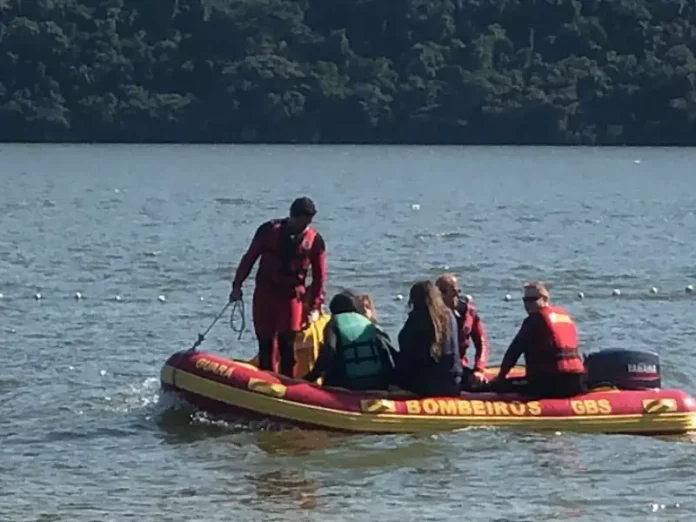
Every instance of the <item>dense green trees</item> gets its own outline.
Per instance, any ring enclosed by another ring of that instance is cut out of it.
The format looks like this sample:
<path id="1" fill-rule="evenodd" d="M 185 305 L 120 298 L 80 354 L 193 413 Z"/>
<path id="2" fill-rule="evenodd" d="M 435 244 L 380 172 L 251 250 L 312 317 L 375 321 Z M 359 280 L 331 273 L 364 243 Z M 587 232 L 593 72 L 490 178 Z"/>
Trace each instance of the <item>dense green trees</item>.
<path id="1" fill-rule="evenodd" d="M 223 0 L 212 3 L 190 0 L 0 0 L 0 141 L 115 141 L 393 143 L 696 144 L 696 2 L 684 0 Z"/>

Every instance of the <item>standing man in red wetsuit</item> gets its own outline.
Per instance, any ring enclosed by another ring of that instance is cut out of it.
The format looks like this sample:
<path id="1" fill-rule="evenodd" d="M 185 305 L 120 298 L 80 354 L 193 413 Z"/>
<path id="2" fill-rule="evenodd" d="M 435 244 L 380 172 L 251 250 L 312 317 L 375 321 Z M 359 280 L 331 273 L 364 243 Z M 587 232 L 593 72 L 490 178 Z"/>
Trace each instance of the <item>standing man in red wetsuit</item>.
<path id="1" fill-rule="evenodd" d="M 542 282 L 535 282 L 524 285 L 523 301 L 527 316 L 505 354 L 498 375 L 492 382 L 493 389 L 505 390 L 505 378 L 521 355 L 525 355 L 527 389 L 521 391 L 541 397 L 570 397 L 586 392 L 584 361 L 580 352 L 578 331 L 575 321 L 565 309 L 550 303 L 550 293 Z"/>
<path id="2" fill-rule="evenodd" d="M 457 278 L 454 274 L 445 273 L 438 277 L 435 283 L 442 295 L 445 303 L 453 312 L 456 318 L 458 327 L 459 351 L 465 374 L 462 379 L 463 388 L 470 388 L 486 381 L 484 373 L 487 366 L 490 351 L 490 347 L 486 330 L 483 322 L 474 303 L 468 299 L 462 299 Z M 473 370 L 469 368 L 466 353 L 472 341 L 475 346 L 475 354 Z"/>
<path id="3" fill-rule="evenodd" d="M 235 274 L 229 301 L 236 301 L 242 298 L 242 286 L 257 259 L 261 258 L 256 276 L 256 284 L 253 296 L 253 320 L 259 346 L 259 368 L 273 371 L 273 341 L 277 341 L 280 359 L 280 374 L 292 376 L 295 363 L 294 352 L 294 340 L 311 312 L 320 308 L 324 301 L 327 270 L 325 243 L 321 235 L 310 225 L 316 213 L 315 203 L 309 198 L 303 196 L 292 203 L 289 217 L 271 220 L 262 224 L 257 230 L 249 248 L 242 258 Z M 307 289 L 306 278 L 310 266 L 312 271 L 312 285 Z"/>

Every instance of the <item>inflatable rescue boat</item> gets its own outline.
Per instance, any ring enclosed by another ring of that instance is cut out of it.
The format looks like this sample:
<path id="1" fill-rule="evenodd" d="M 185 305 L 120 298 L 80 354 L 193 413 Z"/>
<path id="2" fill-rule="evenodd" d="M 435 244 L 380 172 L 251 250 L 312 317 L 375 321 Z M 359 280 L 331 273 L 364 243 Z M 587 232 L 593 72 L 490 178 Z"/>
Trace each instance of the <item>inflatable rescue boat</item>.
<path id="1" fill-rule="evenodd" d="M 682 390 L 661 388 L 659 360 L 655 354 L 623 350 L 606 350 L 589 355 L 586 361 L 591 392 L 568 399 L 531 399 L 515 393 L 463 393 L 458 397 L 419 398 L 405 391 L 356 392 L 344 389 L 327 387 L 261 370 L 249 362 L 230 359 L 209 353 L 193 351 L 180 352 L 173 354 L 161 369 L 162 389 L 175 392 L 196 407 L 212 413 L 233 414 L 249 419 L 268 419 L 307 428 L 368 433 L 407 433 L 454 430 L 483 426 L 513 428 L 538 431 L 560 431 L 586 433 L 677 434 L 696 430 L 696 400 Z M 511 376 L 524 376 L 524 367 L 516 367 Z M 497 368 L 491 368 L 488 376 L 497 375 Z"/>

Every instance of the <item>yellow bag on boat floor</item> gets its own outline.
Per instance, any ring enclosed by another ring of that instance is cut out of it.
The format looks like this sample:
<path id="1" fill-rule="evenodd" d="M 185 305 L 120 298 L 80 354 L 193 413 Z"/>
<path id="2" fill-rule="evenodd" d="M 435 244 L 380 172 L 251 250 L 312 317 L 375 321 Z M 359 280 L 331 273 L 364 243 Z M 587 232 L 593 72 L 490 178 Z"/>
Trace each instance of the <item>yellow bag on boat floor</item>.
<path id="1" fill-rule="evenodd" d="M 323 339 L 324 328 L 331 318 L 331 313 L 322 312 L 315 321 L 311 322 L 305 329 L 297 333 L 294 344 L 295 365 L 293 373 L 293 377 L 300 378 L 311 370 L 316 362 Z M 279 359 L 277 346 L 274 346 L 273 365 L 275 373 L 279 371 Z M 249 362 L 258 367 L 258 354 Z"/>
<path id="2" fill-rule="evenodd" d="M 297 334 L 294 345 L 295 362 L 294 373 L 294 377 L 301 377 L 312 369 L 318 356 L 321 345 L 323 341 L 324 328 L 331 318 L 331 314 L 327 313 L 322 313 L 315 321 L 311 322 L 307 328 Z"/>

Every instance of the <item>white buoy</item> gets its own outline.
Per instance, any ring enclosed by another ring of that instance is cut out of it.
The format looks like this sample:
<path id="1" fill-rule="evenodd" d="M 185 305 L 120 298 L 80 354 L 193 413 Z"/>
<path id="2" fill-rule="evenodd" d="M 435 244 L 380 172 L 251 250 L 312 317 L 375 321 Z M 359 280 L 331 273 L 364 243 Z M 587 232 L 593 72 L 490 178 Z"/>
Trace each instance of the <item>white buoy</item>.
<path id="1" fill-rule="evenodd" d="M 106 370 L 102 370 L 104 369 L 100 370 L 100 374 L 101 376 L 105 376 L 106 374 Z"/>
<path id="2" fill-rule="evenodd" d="M 3 299 L 4 297 L 4 296 L 1 292 L 0 294 L 0 299 Z"/>
<path id="3" fill-rule="evenodd" d="M 504 298 L 505 301 L 507 302 L 511 301 L 512 298 L 510 294 L 506 294 Z"/>
<path id="4" fill-rule="evenodd" d="M 165 296 L 164 295 L 160 295 L 159 297 L 158 295 L 158 300 L 161 302 L 165 302 L 166 300 Z"/>
<path id="5" fill-rule="evenodd" d="M 74 296 L 75 300 L 80 300 L 82 298 L 82 294 L 80 292 L 76 292 Z"/>
<path id="6" fill-rule="evenodd" d="M 205 300 L 203 296 L 201 296 L 200 299 L 200 301 L 204 301 Z"/>
<path id="7" fill-rule="evenodd" d="M 694 286 L 690 284 L 685 288 L 685 290 L 687 293 L 691 293 L 694 292 Z"/>
<path id="8" fill-rule="evenodd" d="M 404 298 L 402 294 L 397 294 L 394 299 L 397 301 L 402 301 Z"/>
<path id="9" fill-rule="evenodd" d="M 42 297 L 41 293 L 36 293 L 34 296 L 35 300 L 37 300 L 37 301 L 42 299 Z"/>
<path id="10" fill-rule="evenodd" d="M 641 160 L 639 159 L 635 159 L 634 162 L 634 164 L 640 164 L 641 162 Z"/>
<path id="11" fill-rule="evenodd" d="M 581 290 L 578 294 L 578 298 L 580 299 L 584 299 L 585 296 L 583 292 Z"/>
<path id="12" fill-rule="evenodd" d="M 467 302 L 471 302 L 473 301 L 473 297 L 469 294 L 466 294 L 464 297 L 466 301 Z"/>
<path id="13" fill-rule="evenodd" d="M 69 368 L 70 371 L 75 370 L 75 367 L 72 365 L 70 365 Z"/>
<path id="14" fill-rule="evenodd" d="M 621 291 L 619 289 L 615 289 L 612 291 L 612 295 L 615 296 L 619 296 L 621 295 Z"/>
<path id="15" fill-rule="evenodd" d="M 443 268 L 445 271 L 449 271 L 450 270 L 450 266 L 448 265 L 444 265 Z"/>
<path id="16" fill-rule="evenodd" d="M 658 288 L 656 287 L 652 287 L 651 289 L 651 293 L 653 294 L 657 294 L 658 292 Z"/>
<path id="17" fill-rule="evenodd" d="M 417 204 L 415 203 L 411 205 L 411 209 L 414 210 L 420 210 L 420 204 Z"/>
<path id="18" fill-rule="evenodd" d="M 121 301 L 121 297 L 120 295 L 116 295 L 114 298 L 114 300 L 118 302 Z"/>

